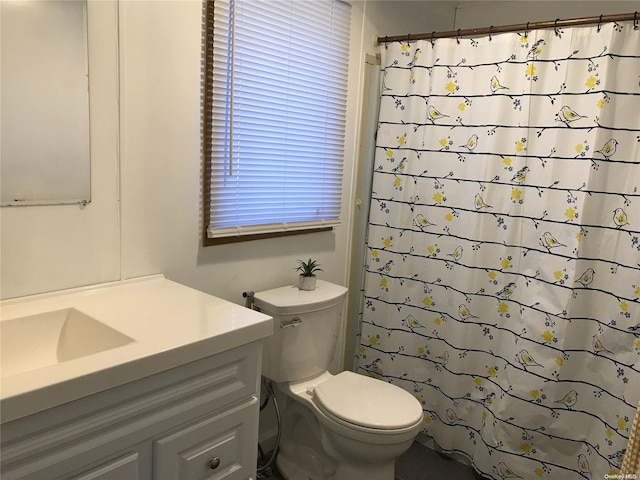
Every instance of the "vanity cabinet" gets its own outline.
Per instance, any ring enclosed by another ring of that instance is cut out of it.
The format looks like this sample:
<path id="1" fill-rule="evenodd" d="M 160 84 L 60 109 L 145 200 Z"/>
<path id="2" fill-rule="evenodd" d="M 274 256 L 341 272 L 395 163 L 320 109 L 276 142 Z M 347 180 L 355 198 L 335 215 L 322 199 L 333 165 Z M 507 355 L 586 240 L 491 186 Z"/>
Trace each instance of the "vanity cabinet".
<path id="1" fill-rule="evenodd" d="M 243 480 L 256 480 L 260 366 L 262 346 L 261 342 L 254 342 L 195 361 L 3 424 L 1 443 L 1 476 L 3 480 L 153 480 Z M 134 361 L 129 368 L 137 368 Z"/>
<path id="2" fill-rule="evenodd" d="M 135 480 L 139 479 L 139 457 L 138 453 L 132 453 L 121 458 L 111 461 L 106 464 L 93 468 L 89 471 L 71 478 L 73 480 Z"/>

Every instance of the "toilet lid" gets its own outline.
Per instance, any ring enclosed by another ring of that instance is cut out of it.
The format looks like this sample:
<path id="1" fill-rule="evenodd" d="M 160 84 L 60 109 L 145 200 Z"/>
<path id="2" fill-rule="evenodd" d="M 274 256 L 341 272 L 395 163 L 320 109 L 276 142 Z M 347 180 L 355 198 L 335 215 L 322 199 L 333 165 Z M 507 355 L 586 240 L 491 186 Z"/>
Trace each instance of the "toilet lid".
<path id="1" fill-rule="evenodd" d="M 406 428 L 414 425 L 420 421 L 423 415 L 422 407 L 418 400 L 409 393 L 397 386 L 369 377 L 345 371 L 316 386 L 313 392 L 319 407 L 327 411 L 331 414 L 349 423 L 370 428 L 388 430 Z"/>

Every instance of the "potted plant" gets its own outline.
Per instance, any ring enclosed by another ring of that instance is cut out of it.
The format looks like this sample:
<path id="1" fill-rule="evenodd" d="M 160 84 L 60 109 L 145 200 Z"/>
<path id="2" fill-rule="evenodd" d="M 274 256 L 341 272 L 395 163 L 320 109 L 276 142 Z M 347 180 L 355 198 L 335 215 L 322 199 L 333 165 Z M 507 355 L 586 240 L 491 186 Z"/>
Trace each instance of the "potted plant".
<path id="1" fill-rule="evenodd" d="M 315 290 L 316 286 L 316 276 L 314 272 L 323 271 L 317 261 L 310 258 L 307 262 L 302 260 L 298 260 L 298 266 L 295 270 L 300 272 L 298 288 L 301 290 L 310 291 Z"/>

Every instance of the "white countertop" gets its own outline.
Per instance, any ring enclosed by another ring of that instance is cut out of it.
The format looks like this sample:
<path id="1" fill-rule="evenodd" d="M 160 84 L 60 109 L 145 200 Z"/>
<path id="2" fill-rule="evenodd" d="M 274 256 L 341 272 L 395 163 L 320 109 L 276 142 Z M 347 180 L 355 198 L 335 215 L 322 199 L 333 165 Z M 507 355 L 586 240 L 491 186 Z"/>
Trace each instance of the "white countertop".
<path id="1" fill-rule="evenodd" d="M 0 385 L 0 411 L 3 423 L 172 368 L 267 337 L 272 334 L 272 321 L 271 317 L 168 280 L 161 275 L 147 277 L 9 300 L 0 302 L 1 321 L 68 308 L 74 308 L 133 339 L 133 341 L 123 346 L 27 372 L 2 378 Z"/>

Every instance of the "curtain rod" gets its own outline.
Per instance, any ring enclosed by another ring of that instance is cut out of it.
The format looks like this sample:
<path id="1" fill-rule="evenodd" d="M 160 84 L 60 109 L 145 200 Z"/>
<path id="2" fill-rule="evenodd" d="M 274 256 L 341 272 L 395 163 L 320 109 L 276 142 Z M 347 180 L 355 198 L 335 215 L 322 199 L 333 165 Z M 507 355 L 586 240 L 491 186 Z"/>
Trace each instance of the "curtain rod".
<path id="1" fill-rule="evenodd" d="M 569 19 L 558 19 L 550 21 L 535 22 L 470 29 L 461 29 L 428 33 L 402 35 L 400 36 L 388 36 L 382 37 L 378 36 L 376 42 L 378 45 L 391 42 L 419 40 L 432 40 L 440 38 L 445 38 L 470 36 L 519 31 L 524 31 L 528 33 L 530 30 L 539 29 L 557 28 L 567 26 L 571 26 L 591 24 L 599 24 L 613 22 L 634 21 L 634 29 L 638 29 L 638 24 L 640 17 L 637 11 L 633 13 L 595 16 Z"/>

